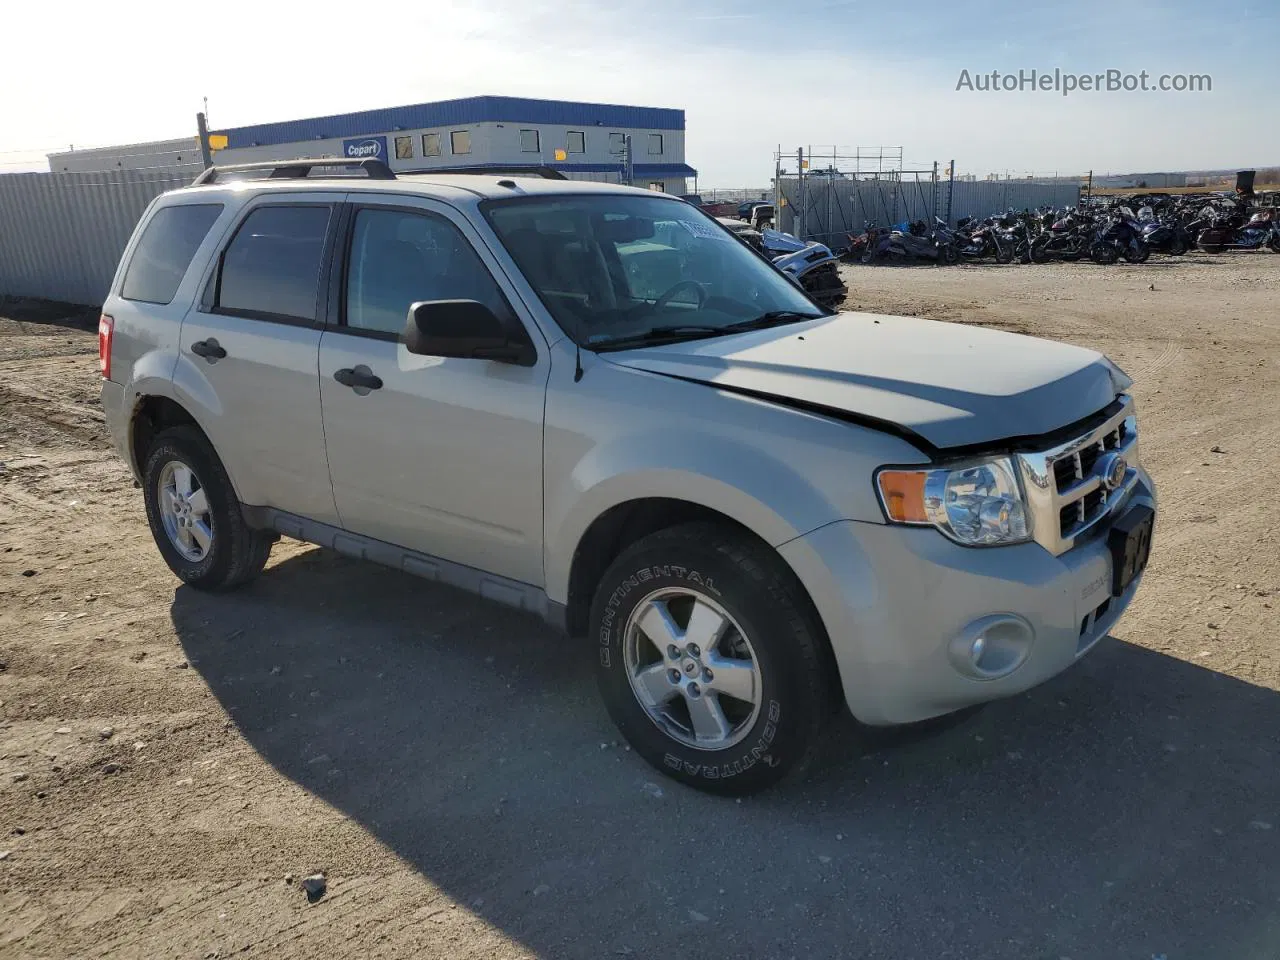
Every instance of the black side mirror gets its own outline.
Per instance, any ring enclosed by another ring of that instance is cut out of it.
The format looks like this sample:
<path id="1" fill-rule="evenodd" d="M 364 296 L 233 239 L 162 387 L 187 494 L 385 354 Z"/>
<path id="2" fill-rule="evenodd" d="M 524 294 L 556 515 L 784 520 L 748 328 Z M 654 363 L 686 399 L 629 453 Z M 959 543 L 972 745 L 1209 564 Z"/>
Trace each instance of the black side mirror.
<path id="1" fill-rule="evenodd" d="M 401 339 L 409 352 L 418 355 L 487 360 L 523 366 L 533 366 L 536 361 L 536 352 L 524 329 L 515 321 L 505 322 L 485 305 L 473 300 L 439 300 L 413 303 L 409 309 L 407 320 Z"/>

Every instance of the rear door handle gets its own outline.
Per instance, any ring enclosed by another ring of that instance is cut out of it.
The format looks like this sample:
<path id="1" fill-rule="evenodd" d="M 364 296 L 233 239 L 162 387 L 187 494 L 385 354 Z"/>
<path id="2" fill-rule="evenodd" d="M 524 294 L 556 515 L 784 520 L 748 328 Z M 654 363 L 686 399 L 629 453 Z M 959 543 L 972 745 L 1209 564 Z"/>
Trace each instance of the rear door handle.
<path id="1" fill-rule="evenodd" d="M 369 370 L 367 366 L 361 365 L 355 368 L 342 368 L 336 371 L 333 376 L 338 383 L 352 388 L 358 392 L 380 389 L 383 385 L 383 381 Z"/>
<path id="2" fill-rule="evenodd" d="M 203 358 L 212 363 L 227 356 L 226 350 L 220 346 L 217 340 L 212 338 L 192 343 L 190 349 L 192 353 Z"/>

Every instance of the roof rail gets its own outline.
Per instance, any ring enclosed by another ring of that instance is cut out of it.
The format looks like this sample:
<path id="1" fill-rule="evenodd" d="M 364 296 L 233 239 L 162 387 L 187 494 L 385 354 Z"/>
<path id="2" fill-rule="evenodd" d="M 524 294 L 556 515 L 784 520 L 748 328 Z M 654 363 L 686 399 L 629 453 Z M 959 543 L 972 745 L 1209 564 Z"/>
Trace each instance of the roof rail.
<path id="1" fill-rule="evenodd" d="M 568 180 L 563 173 L 549 166 L 541 165 L 496 165 L 487 166 L 436 167 L 400 172 L 404 174 L 457 174 L 503 176 L 533 176 L 551 180 Z"/>
<path id="2" fill-rule="evenodd" d="M 248 172 L 264 174 L 263 179 L 286 179 L 307 178 L 314 167 L 332 167 L 361 168 L 366 174 L 368 179 L 379 180 L 394 180 L 397 176 L 384 161 L 373 159 L 354 160 L 342 158 L 318 158 L 281 161 L 272 161 L 212 166 L 204 170 L 193 182 L 193 186 L 205 185 L 217 182 L 225 174 Z"/>

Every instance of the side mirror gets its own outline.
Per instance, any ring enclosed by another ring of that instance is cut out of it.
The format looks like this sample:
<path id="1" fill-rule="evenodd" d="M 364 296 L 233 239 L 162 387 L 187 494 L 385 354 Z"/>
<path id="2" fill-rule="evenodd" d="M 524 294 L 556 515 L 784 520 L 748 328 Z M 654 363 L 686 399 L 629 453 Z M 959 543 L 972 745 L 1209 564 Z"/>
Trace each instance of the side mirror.
<path id="1" fill-rule="evenodd" d="M 525 331 L 516 322 L 506 323 L 485 305 L 473 300 L 440 300 L 413 303 L 409 308 L 407 320 L 401 339 L 409 352 L 418 355 L 487 360 L 523 366 L 533 366 L 536 361 L 536 352 Z"/>

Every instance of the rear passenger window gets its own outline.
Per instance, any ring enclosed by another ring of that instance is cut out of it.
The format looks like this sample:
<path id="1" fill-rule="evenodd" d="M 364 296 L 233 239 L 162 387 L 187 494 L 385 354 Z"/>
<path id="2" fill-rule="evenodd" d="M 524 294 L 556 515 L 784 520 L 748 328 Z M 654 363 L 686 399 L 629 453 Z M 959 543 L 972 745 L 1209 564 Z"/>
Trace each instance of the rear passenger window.
<path id="1" fill-rule="evenodd" d="M 330 214 L 329 206 L 288 205 L 258 207 L 247 216 L 223 254 L 215 306 L 217 312 L 312 322 L 316 319 L 320 269 Z"/>
<path id="2" fill-rule="evenodd" d="M 121 291 L 123 299 L 166 305 L 172 301 L 194 255 L 223 209 L 221 203 L 168 206 L 158 210 L 148 223 L 128 265 Z"/>

